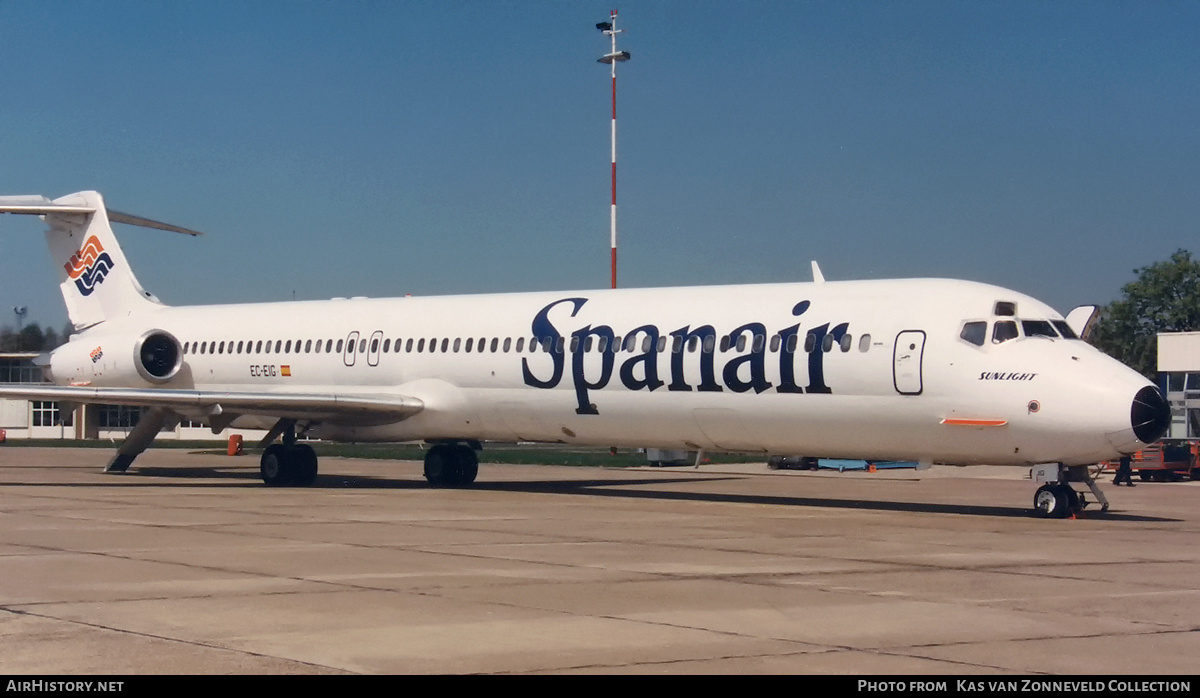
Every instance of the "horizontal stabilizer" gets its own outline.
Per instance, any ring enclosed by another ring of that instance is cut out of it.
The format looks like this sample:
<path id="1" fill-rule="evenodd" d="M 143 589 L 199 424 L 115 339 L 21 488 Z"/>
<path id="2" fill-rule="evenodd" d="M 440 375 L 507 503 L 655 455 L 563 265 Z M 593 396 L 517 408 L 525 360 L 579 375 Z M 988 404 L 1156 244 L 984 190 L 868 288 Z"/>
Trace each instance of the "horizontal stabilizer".
<path id="1" fill-rule="evenodd" d="M 32 215 L 65 214 L 90 214 L 96 211 L 96 207 L 84 205 L 72 205 L 56 203 L 42 196 L 33 195 L 31 196 L 10 196 L 0 197 L 0 213 Z M 107 214 L 110 221 L 147 228 L 156 229 L 196 236 L 203 235 L 201 232 L 113 210 L 107 208 Z"/>
<path id="2" fill-rule="evenodd" d="M 90 214 L 95 212 L 95 207 L 87 206 L 57 204 L 42 196 L 6 196 L 0 197 L 0 213 L 7 213 L 29 215 L 42 215 L 60 213 Z"/>
<path id="3" fill-rule="evenodd" d="M 203 235 L 203 233 L 189 229 L 145 218 L 119 212 L 109 208 L 107 212 L 110 221 L 148 228 L 180 233 L 195 236 Z"/>

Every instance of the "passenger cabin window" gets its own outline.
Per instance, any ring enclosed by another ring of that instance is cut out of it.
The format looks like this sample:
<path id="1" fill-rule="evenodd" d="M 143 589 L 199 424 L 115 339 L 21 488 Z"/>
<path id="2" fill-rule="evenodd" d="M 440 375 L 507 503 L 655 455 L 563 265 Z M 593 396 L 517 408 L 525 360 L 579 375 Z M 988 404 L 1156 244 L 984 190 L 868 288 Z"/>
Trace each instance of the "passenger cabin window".
<path id="1" fill-rule="evenodd" d="M 987 322 L 983 321 L 973 321 L 965 323 L 960 333 L 960 338 L 968 342 L 977 346 L 983 346 L 987 332 Z"/>
<path id="2" fill-rule="evenodd" d="M 993 343 L 1002 343 L 1020 336 L 1015 321 L 997 321 L 994 326 L 992 338 Z"/>

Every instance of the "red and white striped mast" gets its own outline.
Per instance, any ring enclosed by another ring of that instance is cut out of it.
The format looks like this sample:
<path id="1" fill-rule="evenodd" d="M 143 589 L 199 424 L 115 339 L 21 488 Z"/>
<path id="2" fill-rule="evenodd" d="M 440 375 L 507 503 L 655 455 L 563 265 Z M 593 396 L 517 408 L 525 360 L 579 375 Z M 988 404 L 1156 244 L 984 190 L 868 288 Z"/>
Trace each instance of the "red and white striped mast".
<path id="1" fill-rule="evenodd" d="M 597 61 L 611 65 L 612 89 L 611 152 L 611 179 L 612 183 L 611 204 L 611 281 L 613 290 L 617 287 L 617 209 L 616 186 L 617 156 L 616 140 L 617 128 L 616 99 L 616 64 L 630 59 L 630 53 L 617 51 L 617 34 L 624 32 L 615 28 L 617 16 L 617 10 L 612 10 L 609 22 L 598 23 L 595 27 L 611 37 L 611 52 Z"/>

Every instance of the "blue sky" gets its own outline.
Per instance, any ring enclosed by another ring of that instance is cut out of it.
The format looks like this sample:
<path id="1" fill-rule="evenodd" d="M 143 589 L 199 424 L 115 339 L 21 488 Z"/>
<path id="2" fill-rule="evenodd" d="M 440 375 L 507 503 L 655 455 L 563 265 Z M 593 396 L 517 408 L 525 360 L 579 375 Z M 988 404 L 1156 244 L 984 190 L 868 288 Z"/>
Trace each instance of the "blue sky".
<path id="1" fill-rule="evenodd" d="M 1107 303 L 1144 267 L 1200 240 L 1200 3 L 1137 1 L 868 2 L 467 2 L 0 1 L 0 193 L 60 195 L 95 188 L 117 209 L 202 230 L 200 239 L 119 226 L 117 233 L 143 285 L 170 304 L 591 288 L 609 285 L 609 70 L 595 60 L 610 47 L 594 25 L 619 8 L 620 46 L 634 56 L 618 70 L 621 286 L 807 281 L 815 258 L 829 280 L 929 276 L 975 279 L 1029 292 L 1065 312 L 1081 302 Z M 39 221 L 0 216 L 0 323 L 11 325 L 13 305 L 28 305 L 30 320 L 59 327 L 65 320 Z"/>

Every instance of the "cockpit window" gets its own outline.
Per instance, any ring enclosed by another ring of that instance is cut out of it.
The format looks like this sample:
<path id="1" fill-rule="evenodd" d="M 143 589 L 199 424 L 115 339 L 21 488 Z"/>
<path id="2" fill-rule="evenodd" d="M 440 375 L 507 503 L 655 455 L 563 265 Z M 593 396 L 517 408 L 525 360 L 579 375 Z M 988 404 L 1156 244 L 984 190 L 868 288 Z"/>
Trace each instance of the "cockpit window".
<path id="1" fill-rule="evenodd" d="M 987 332 L 987 323 L 983 321 L 974 321 L 965 323 L 960 333 L 960 338 L 968 342 L 977 346 L 981 346 L 984 344 Z"/>
<path id="2" fill-rule="evenodd" d="M 1066 322 L 1062 320 L 1054 320 L 1051 321 L 1054 326 L 1062 336 L 1067 339 L 1080 339 Z"/>
<path id="3" fill-rule="evenodd" d="M 992 338 L 993 343 L 1002 343 L 1009 340 L 1017 338 L 1019 334 L 1017 326 L 1014 321 L 996 321 L 993 331 Z"/>
<path id="4" fill-rule="evenodd" d="M 1041 337 L 1058 338 L 1058 334 L 1051 323 L 1045 320 L 1021 320 L 1022 329 L 1026 337 Z"/>
<path id="5" fill-rule="evenodd" d="M 1016 315 L 1016 305 L 1014 302 L 996 301 L 994 308 L 994 315 L 1001 316 L 1012 317 Z"/>

